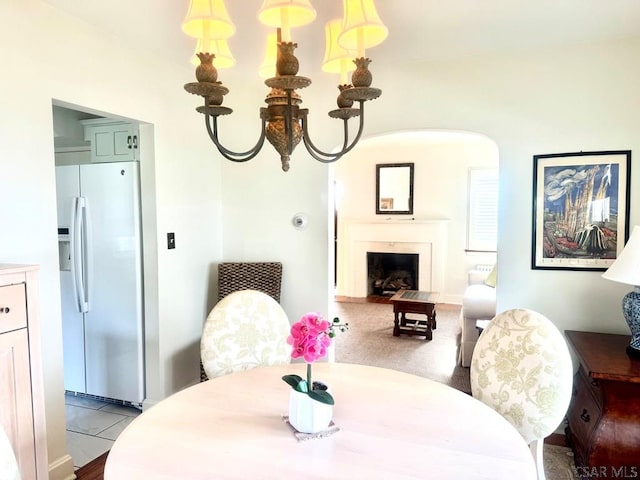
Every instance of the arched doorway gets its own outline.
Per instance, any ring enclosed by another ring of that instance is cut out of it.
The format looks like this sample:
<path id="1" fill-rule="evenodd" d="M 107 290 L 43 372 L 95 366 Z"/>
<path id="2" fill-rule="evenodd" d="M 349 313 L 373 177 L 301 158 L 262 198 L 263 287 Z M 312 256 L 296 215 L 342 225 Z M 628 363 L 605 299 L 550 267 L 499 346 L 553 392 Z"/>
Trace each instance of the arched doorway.
<path id="1" fill-rule="evenodd" d="M 388 133 L 364 139 L 350 155 L 334 165 L 335 235 L 335 276 L 335 295 L 351 297 L 363 295 L 362 284 L 367 282 L 362 273 L 364 261 L 353 246 L 368 242 L 384 242 L 385 238 L 367 239 L 358 234 L 358 238 L 353 238 L 352 226 L 367 224 L 383 225 L 378 229 L 387 232 L 408 224 L 443 223 L 445 244 L 439 248 L 437 261 L 441 270 L 430 274 L 434 282 L 428 287 L 441 289 L 441 301 L 458 303 L 466 284 L 466 272 L 477 264 L 496 262 L 496 250 L 473 250 L 469 245 L 468 231 L 470 198 L 469 180 L 471 171 L 477 169 L 498 170 L 498 149 L 496 143 L 484 135 L 471 132 L 436 130 L 413 130 Z M 376 214 L 376 164 L 414 163 L 413 213 L 400 215 Z"/>

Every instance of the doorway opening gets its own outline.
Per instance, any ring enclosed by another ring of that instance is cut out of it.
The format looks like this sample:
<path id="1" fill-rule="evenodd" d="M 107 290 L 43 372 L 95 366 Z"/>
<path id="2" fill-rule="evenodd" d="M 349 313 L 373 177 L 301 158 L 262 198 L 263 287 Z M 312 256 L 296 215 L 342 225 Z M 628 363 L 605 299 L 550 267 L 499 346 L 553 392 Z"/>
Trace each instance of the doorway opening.
<path id="1" fill-rule="evenodd" d="M 353 243 L 367 244 L 377 240 L 366 238 L 352 238 L 353 232 L 366 230 L 363 225 L 371 226 L 371 231 L 395 232 L 404 229 L 409 224 L 427 224 L 431 222 L 444 222 L 446 250 L 440 258 L 430 260 L 444 263 L 444 278 L 436 283 L 442 286 L 440 301 L 456 303 L 466 285 L 466 273 L 477 264 L 494 264 L 496 257 L 496 250 L 471 251 L 467 244 L 469 224 L 470 171 L 480 169 L 498 172 L 499 154 L 496 142 L 484 135 L 472 132 L 443 130 L 416 130 L 393 132 L 362 139 L 357 150 L 351 151 L 349 161 L 339 161 L 332 165 L 329 181 L 329 195 L 335 205 L 329 224 L 330 253 L 333 267 L 330 285 L 335 284 L 334 297 L 361 298 L 363 293 L 354 277 L 362 267 L 353 260 Z M 376 213 L 376 167 L 381 164 L 391 164 L 409 162 L 414 163 L 414 198 L 412 214 L 398 214 Z M 423 241 L 416 238 L 402 238 L 397 240 L 396 248 L 408 243 Z M 399 235 L 387 235 L 395 239 Z"/>
<path id="2" fill-rule="evenodd" d="M 94 439 L 82 425 L 83 421 L 91 422 L 91 413 L 103 418 L 108 410 L 115 423 L 140 413 L 145 396 L 145 322 L 154 321 L 145 315 L 145 303 L 153 302 L 153 275 L 145 275 L 145 270 L 153 267 L 148 260 L 154 258 L 155 248 L 147 249 L 151 239 L 156 237 L 154 225 L 144 218 L 143 211 L 155 212 L 155 190 L 145 190 L 150 183 L 146 172 L 153 171 L 153 157 L 144 152 L 145 138 L 152 142 L 152 126 L 135 121 L 55 100 L 52 104 L 57 203 L 57 215 L 63 337 L 63 352 L 65 399 L 68 409 L 79 409 L 83 415 L 68 414 L 67 419 L 68 448 L 76 468 L 104 453 L 106 438 Z M 112 405 L 104 411 L 102 405 Z"/>

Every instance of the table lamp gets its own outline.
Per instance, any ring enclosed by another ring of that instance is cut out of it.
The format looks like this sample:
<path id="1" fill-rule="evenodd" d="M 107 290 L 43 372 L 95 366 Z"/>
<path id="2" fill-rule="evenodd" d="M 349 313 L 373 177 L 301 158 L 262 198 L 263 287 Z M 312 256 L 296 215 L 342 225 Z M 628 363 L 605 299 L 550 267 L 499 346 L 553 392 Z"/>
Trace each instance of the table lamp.
<path id="1" fill-rule="evenodd" d="M 631 235 L 623 250 L 614 262 L 602 276 L 606 279 L 635 286 L 634 290 L 628 293 L 623 297 L 622 304 L 623 313 L 626 321 L 631 331 L 632 336 L 630 344 L 626 350 L 627 354 L 631 357 L 640 359 L 640 226 L 635 225 Z"/>

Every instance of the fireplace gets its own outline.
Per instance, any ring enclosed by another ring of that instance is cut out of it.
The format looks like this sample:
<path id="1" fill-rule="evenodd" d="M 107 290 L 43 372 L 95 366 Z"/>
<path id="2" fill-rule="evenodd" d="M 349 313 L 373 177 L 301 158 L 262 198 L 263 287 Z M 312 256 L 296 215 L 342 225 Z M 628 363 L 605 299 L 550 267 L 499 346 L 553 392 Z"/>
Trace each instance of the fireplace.
<path id="1" fill-rule="evenodd" d="M 367 296 L 370 285 L 367 269 L 368 267 L 367 252 L 377 252 L 395 254 L 414 254 L 418 257 L 419 267 L 416 272 L 415 289 L 426 291 L 442 292 L 444 287 L 444 275 L 446 267 L 447 249 L 447 230 L 448 220 L 442 219 L 427 220 L 362 222 L 348 219 L 339 224 L 338 269 L 336 294 L 350 297 L 363 298 Z"/>
<path id="2" fill-rule="evenodd" d="M 408 253 L 367 252 L 367 295 L 378 295 L 389 296 L 401 289 L 418 290 L 418 282 L 419 254 Z"/>

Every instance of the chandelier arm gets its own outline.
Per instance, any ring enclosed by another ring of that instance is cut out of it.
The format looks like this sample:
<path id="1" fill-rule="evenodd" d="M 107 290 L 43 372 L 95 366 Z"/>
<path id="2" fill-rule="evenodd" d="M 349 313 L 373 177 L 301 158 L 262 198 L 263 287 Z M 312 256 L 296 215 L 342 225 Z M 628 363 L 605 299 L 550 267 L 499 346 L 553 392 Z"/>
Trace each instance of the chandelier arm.
<path id="1" fill-rule="evenodd" d="M 337 161 L 345 154 L 353 149 L 360 139 L 363 132 L 364 124 L 364 100 L 358 100 L 360 106 L 359 127 L 356 136 L 351 143 L 347 147 L 348 139 L 348 119 L 343 119 L 344 125 L 344 139 L 341 151 L 334 153 L 323 152 L 314 145 L 309 136 L 307 124 L 305 115 L 302 119 L 303 133 L 303 141 L 310 155 L 315 159 L 323 163 L 331 163 Z"/>
<path id="2" fill-rule="evenodd" d="M 341 151 L 336 153 L 328 153 L 318 150 L 308 137 L 308 132 L 306 129 L 306 125 L 305 118 L 302 119 L 304 133 L 303 136 L 303 141 L 308 152 L 315 160 L 325 164 L 332 163 L 340 159 L 344 153 L 345 148 L 348 136 L 348 119 L 343 119 L 345 140 Z M 328 158 L 323 158 L 324 156 Z"/>
<path id="3" fill-rule="evenodd" d="M 213 116 L 213 128 L 212 130 L 210 116 L 212 115 L 205 114 L 205 123 L 209 136 L 225 159 L 237 162 L 244 162 L 252 159 L 259 153 L 264 143 L 266 135 L 265 127 L 266 123 L 264 119 L 261 119 L 261 134 L 256 144 L 249 150 L 245 152 L 234 152 L 224 147 L 218 140 L 217 116 Z"/>

